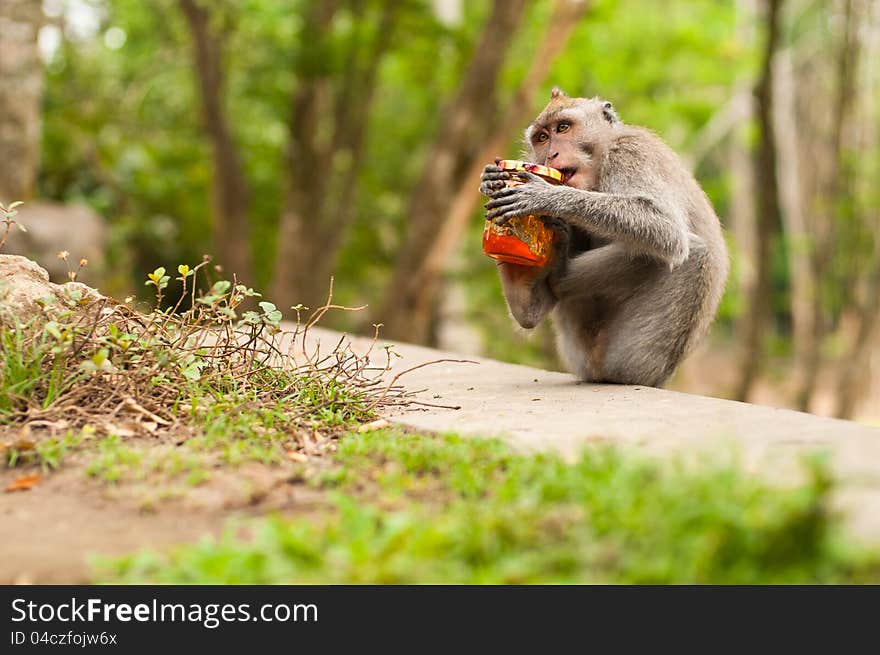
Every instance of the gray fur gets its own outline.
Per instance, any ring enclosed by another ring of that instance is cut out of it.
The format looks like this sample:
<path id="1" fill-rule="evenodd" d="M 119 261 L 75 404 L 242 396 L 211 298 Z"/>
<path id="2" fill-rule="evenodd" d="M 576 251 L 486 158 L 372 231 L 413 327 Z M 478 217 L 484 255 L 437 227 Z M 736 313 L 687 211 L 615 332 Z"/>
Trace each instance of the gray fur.
<path id="1" fill-rule="evenodd" d="M 621 123 L 609 104 L 599 99 L 570 98 L 555 91 L 550 103 L 526 131 L 528 154 L 535 162 L 560 168 L 576 168 L 571 186 L 554 186 L 529 173 L 516 173 L 527 183 L 505 189 L 509 174 L 492 165 L 485 167 L 480 190 L 489 197 L 487 217 L 499 223 L 528 213 L 555 218 L 546 220 L 557 233 L 556 256 L 548 266 L 528 275 L 510 265 L 499 264 L 504 292 L 513 317 L 524 327 L 532 328 L 552 312 L 559 352 L 569 369 L 583 380 L 662 386 L 694 343 L 707 331 L 720 301 L 729 265 L 719 221 L 698 183 L 671 149 L 650 131 Z M 575 240 L 591 244 L 588 249 L 574 247 Z"/>

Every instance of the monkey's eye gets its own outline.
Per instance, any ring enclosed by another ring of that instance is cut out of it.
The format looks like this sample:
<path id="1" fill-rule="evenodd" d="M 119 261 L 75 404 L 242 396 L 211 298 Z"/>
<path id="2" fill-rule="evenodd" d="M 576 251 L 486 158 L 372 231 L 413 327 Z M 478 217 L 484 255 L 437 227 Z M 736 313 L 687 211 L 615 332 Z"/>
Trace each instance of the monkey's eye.
<path id="1" fill-rule="evenodd" d="M 548 138 L 549 138 L 547 133 L 543 131 L 536 136 L 536 141 L 540 143 L 542 143 L 546 142 Z"/>
<path id="2" fill-rule="evenodd" d="M 557 132 L 559 133 L 563 133 L 567 131 L 571 128 L 571 123 L 566 121 L 561 121 L 557 126 Z"/>

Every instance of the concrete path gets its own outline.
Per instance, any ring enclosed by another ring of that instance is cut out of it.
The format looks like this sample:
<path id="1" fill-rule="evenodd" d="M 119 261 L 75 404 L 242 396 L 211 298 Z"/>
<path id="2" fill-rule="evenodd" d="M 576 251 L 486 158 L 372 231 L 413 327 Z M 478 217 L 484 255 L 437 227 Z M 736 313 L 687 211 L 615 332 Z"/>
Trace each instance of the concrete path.
<path id="1" fill-rule="evenodd" d="M 551 449 L 571 456 L 588 443 L 609 442 L 632 446 L 653 454 L 720 455 L 736 452 L 749 470 L 760 471 L 782 481 L 797 479 L 803 454 L 819 451 L 829 452 L 833 471 L 842 484 L 836 498 L 856 533 L 880 541 L 880 428 L 793 411 L 636 386 L 578 384 L 570 375 L 477 358 L 474 363 L 438 363 L 409 372 L 399 380 L 409 389 L 428 389 L 416 398 L 429 403 L 457 406 L 461 409 L 426 408 L 399 413 L 391 420 L 417 429 L 502 437 L 521 450 Z M 394 350 L 402 356 L 393 367 L 398 372 L 434 360 L 462 356 L 407 344 L 395 344 Z M 315 329 L 312 336 L 331 348 L 340 338 L 339 333 Z M 355 350 L 365 349 L 370 341 L 362 338 L 350 339 Z"/>

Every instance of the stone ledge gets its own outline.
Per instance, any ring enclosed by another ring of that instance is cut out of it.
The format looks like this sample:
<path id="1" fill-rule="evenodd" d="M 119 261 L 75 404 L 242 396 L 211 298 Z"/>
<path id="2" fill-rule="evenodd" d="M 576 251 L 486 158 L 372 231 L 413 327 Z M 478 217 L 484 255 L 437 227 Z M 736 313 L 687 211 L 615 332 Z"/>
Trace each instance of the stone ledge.
<path id="1" fill-rule="evenodd" d="M 749 470 L 759 471 L 783 482 L 797 480 L 803 455 L 827 451 L 834 474 L 841 483 L 836 499 L 857 534 L 880 540 L 880 428 L 795 411 L 638 386 L 580 384 L 569 375 L 473 357 L 476 363 L 440 363 L 420 368 L 402 377 L 399 382 L 411 389 L 427 389 L 416 397 L 428 403 L 461 406 L 456 410 L 428 407 L 393 415 L 393 422 L 421 430 L 501 437 L 523 451 L 555 450 L 570 457 L 589 444 L 604 442 L 637 448 L 653 455 L 671 454 L 718 457 L 735 453 Z M 397 372 L 434 360 L 461 357 L 455 354 L 407 344 L 395 344 L 394 350 L 402 356 L 393 366 Z M 328 330 L 313 329 L 309 336 L 332 348 L 342 335 Z M 370 340 L 356 337 L 350 339 L 354 348 L 363 352 Z"/>

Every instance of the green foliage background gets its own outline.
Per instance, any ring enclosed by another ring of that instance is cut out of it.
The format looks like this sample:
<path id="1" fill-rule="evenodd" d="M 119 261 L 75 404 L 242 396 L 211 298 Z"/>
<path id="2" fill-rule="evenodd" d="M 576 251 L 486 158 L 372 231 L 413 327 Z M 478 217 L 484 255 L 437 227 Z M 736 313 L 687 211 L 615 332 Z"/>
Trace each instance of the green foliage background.
<path id="1" fill-rule="evenodd" d="M 102 17 L 100 32 L 87 39 L 65 38 L 47 67 L 40 193 L 58 200 L 84 200 L 108 219 L 113 237 L 111 292 L 124 293 L 157 263 L 196 262 L 210 247 L 210 147 L 202 132 L 189 37 L 176 3 L 170 0 L 93 2 Z M 599 95 L 612 100 L 624 120 L 654 129 L 679 151 L 687 155 L 701 129 L 728 100 L 737 81 L 754 79 L 759 39 L 741 36 L 734 2 L 673 0 L 660 7 L 652 0 L 600 0 L 594 3 L 532 104 L 539 110 L 551 85 L 557 84 L 573 95 Z M 369 125 L 356 220 L 336 271 L 336 300 L 348 304 L 378 304 L 406 223 L 406 206 L 448 98 L 457 86 L 489 7 L 489 2 L 463 3 L 465 17 L 458 26 L 441 25 L 427 3 L 407 0 L 396 37 L 381 66 L 376 104 Z M 283 187 L 283 154 L 291 90 L 295 88 L 297 64 L 311 57 L 309 35 L 302 32 L 301 1 L 235 0 L 213 6 L 228 35 L 226 103 L 252 191 L 250 215 L 257 287 L 265 289 L 271 274 Z M 473 320 L 482 329 L 489 354 L 522 361 L 542 362 L 546 350 L 511 333 L 493 264 L 480 253 L 481 216 L 476 212 L 458 261 L 449 274 L 465 283 Z M 553 5 L 549 2 L 530 3 L 524 28 L 517 34 L 503 75 L 502 104 L 511 96 L 522 79 Z M 722 164 L 708 156 L 696 172 L 723 221 L 729 207 L 730 184 Z M 359 25 L 344 9 L 334 23 L 331 43 L 341 44 L 358 35 Z M 721 309 L 721 327 L 728 326 L 739 304 L 738 290 L 732 284 Z M 344 63 L 338 56 L 310 63 L 340 73 Z M 123 29 L 126 39 L 118 49 L 106 36 L 109 29 Z M 512 134 L 505 156 L 519 155 L 518 135 Z M 379 11 L 378 1 L 365 3 L 368 17 Z M 776 272 L 785 282 L 785 266 Z M 776 299 L 784 312 L 785 298 Z"/>

